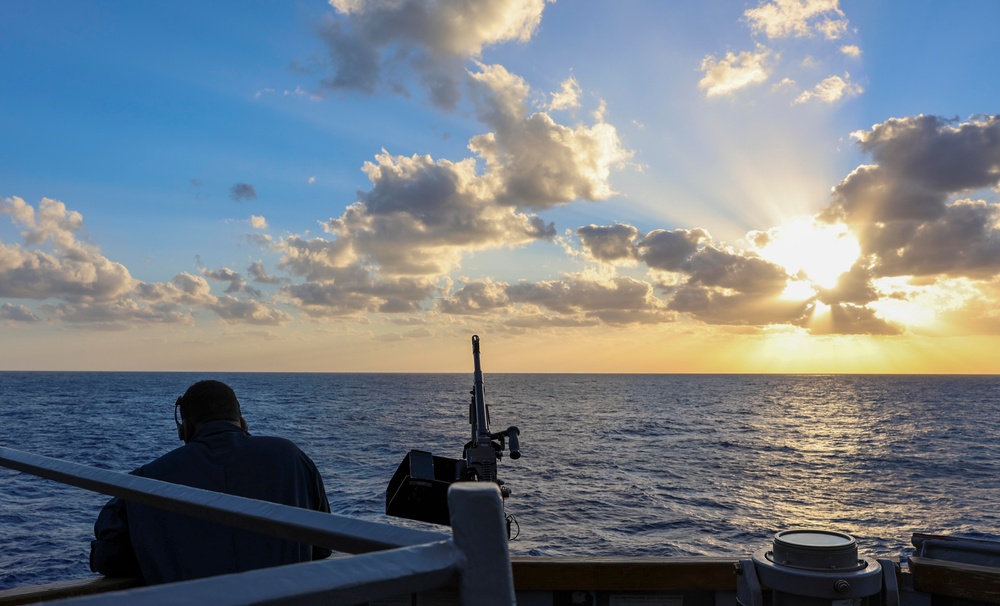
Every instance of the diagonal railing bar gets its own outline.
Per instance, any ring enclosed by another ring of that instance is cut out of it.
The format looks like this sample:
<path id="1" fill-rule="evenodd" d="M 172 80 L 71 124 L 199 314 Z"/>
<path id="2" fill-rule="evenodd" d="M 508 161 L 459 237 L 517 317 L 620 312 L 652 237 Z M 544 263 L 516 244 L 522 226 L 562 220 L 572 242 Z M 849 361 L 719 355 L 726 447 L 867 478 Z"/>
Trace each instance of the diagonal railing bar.
<path id="1" fill-rule="evenodd" d="M 451 539 L 451 534 L 400 527 L 357 519 L 337 514 L 330 514 L 179 485 L 108 470 L 104 470 L 0 446 L 0 465 L 19 471 L 85 489 L 255 532 L 347 553 L 363 553 Z"/>
<path id="2" fill-rule="evenodd" d="M 444 586 L 458 578 L 463 556 L 451 541 L 434 543 L 367 554 L 265 569 L 105 594 L 82 597 L 59 602 L 68 606 L 100 605 L 105 606 L 186 606 L 192 604 L 210 604 L 217 606 L 271 605 L 356 604 L 391 598 Z"/>

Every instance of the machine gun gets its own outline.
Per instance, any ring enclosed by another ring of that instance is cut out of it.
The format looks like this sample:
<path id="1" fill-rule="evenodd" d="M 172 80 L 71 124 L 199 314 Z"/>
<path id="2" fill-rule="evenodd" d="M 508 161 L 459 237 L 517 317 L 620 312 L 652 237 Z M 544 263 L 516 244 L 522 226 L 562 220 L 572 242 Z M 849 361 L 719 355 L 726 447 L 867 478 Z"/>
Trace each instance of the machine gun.
<path id="1" fill-rule="evenodd" d="M 480 361 L 480 340 L 478 335 L 472 335 L 472 346 L 474 365 L 474 384 L 471 394 L 470 409 L 471 439 L 464 447 L 462 460 L 432 455 L 427 451 L 411 450 L 399 465 L 386 490 L 386 515 L 446 525 L 450 525 L 450 515 L 447 502 L 447 489 L 455 481 L 489 481 L 497 484 L 504 500 L 511 492 L 497 476 L 497 465 L 508 448 L 512 459 L 520 459 L 519 430 L 515 425 L 494 434 L 490 429 L 489 409 L 485 401 L 485 390 Z M 511 515 L 507 519 L 509 538 L 511 525 L 516 523 Z"/>

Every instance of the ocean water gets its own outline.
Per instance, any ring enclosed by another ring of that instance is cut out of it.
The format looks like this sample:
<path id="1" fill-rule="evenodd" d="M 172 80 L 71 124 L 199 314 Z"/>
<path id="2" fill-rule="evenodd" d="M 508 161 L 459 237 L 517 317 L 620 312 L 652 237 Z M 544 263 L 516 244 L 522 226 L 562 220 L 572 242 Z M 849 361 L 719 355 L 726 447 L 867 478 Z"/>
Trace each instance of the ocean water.
<path id="1" fill-rule="evenodd" d="M 912 532 L 932 532 L 974 537 L 1000 537 L 1000 376 L 575 375 L 489 374 L 484 381 L 494 431 L 516 424 L 521 430 L 522 459 L 501 461 L 500 476 L 513 491 L 505 507 L 516 517 L 521 533 L 510 545 L 513 555 L 562 556 L 746 556 L 767 545 L 775 532 L 804 526 L 852 533 L 864 555 L 879 557 L 906 554 Z M 384 489 L 400 461 L 414 447 L 457 459 L 469 437 L 468 404 L 473 374 L 253 374 L 1 372 L 0 377 L 0 445 L 106 469 L 128 471 L 178 446 L 172 414 L 174 400 L 195 380 L 214 377 L 234 386 L 253 434 L 288 436 L 312 457 L 323 474 L 334 512 L 410 526 L 423 524 L 384 517 Z M 87 564 L 94 517 L 108 497 L 0 468 L 0 589 L 94 576 Z"/>

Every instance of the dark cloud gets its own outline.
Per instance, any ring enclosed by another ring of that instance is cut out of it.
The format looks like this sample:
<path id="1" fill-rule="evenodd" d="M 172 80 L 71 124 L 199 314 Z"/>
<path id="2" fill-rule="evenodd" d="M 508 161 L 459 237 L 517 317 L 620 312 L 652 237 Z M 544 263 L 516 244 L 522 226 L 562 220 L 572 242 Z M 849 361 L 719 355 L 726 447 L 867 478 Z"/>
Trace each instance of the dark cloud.
<path id="1" fill-rule="evenodd" d="M 862 150 L 871 154 L 875 164 L 859 167 L 835 188 L 832 202 L 822 215 L 827 221 L 842 220 L 857 234 L 864 255 L 869 256 L 874 276 L 935 275 L 982 277 L 1000 272 L 1000 247 L 997 230 L 998 206 L 981 200 L 953 200 L 957 196 L 1000 184 L 1000 117 L 978 117 L 962 123 L 931 116 L 918 116 L 909 118 L 894 118 L 855 135 Z"/>
<path id="2" fill-rule="evenodd" d="M 225 291 L 228 294 L 240 292 L 247 284 L 245 280 L 241 274 L 228 268 L 221 268 L 216 270 L 201 269 L 201 273 L 207 278 L 217 281 L 229 283 Z"/>
<path id="3" fill-rule="evenodd" d="M 238 202 L 249 201 L 257 200 L 257 194 L 253 185 L 246 183 L 237 183 L 230 188 L 230 198 Z"/>
<path id="4" fill-rule="evenodd" d="M 902 334 L 902 329 L 877 316 L 871 308 L 844 303 L 831 306 L 829 322 L 810 324 L 810 332 L 815 335 L 834 334 L 894 335 Z"/>
<path id="5" fill-rule="evenodd" d="M 675 321 L 676 317 L 666 309 L 666 305 L 656 297 L 651 284 L 625 276 L 614 276 L 602 278 L 579 275 L 568 275 L 562 279 L 542 282 L 509 284 L 481 281 L 468 283 L 452 295 L 438 301 L 438 310 L 448 314 L 471 315 L 502 311 L 508 312 L 510 326 L 523 325 L 523 322 L 546 324 L 551 320 L 538 312 L 534 308 L 547 310 L 559 316 L 573 316 L 572 325 L 588 325 L 598 322 L 613 324 L 658 323 Z"/>
<path id="6" fill-rule="evenodd" d="M 711 238 L 707 231 L 699 228 L 694 229 L 654 230 L 647 234 L 638 244 L 639 257 L 651 268 L 672 271 L 684 269 L 701 245 L 710 242 Z"/>
<path id="7" fill-rule="evenodd" d="M 639 230 L 632 225 L 617 224 L 610 226 L 599 226 L 593 224 L 576 229 L 576 234 L 580 239 L 584 249 L 594 259 L 602 262 L 633 261 L 640 257 L 636 242 L 639 236 Z"/>
<path id="8" fill-rule="evenodd" d="M 30 309 L 23 305 L 16 305 L 6 302 L 0 308 L 0 321 L 16 323 L 32 323 L 39 322 L 40 318 L 33 313 Z"/>
<path id="9" fill-rule="evenodd" d="M 272 285 L 287 282 L 287 280 L 282 278 L 270 276 L 261 261 L 254 261 L 248 268 L 248 272 L 255 283 L 268 284 Z"/>
<path id="10" fill-rule="evenodd" d="M 679 288 L 669 302 L 669 308 L 674 311 L 686 313 L 703 322 L 710 324 L 761 326 L 776 324 L 801 325 L 810 307 L 810 301 L 784 300 L 778 297 L 779 293 L 747 292 L 736 292 L 689 283 Z"/>
<path id="11" fill-rule="evenodd" d="M 773 296 L 783 292 L 790 277 L 785 269 L 780 266 L 755 256 L 747 256 L 735 252 L 708 246 L 701 249 L 683 264 L 682 269 L 688 276 L 688 285 L 721 288 L 757 295 Z"/>

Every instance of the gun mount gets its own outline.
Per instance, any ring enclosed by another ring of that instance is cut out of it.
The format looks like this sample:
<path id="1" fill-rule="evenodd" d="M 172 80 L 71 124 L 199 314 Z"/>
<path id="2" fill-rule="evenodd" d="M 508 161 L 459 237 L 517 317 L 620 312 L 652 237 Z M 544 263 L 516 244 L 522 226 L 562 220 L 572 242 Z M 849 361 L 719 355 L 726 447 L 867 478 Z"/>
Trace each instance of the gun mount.
<path id="1" fill-rule="evenodd" d="M 471 428 L 471 439 L 464 447 L 462 460 L 433 455 L 424 450 L 411 450 L 399 465 L 386 490 L 386 515 L 446 525 L 451 524 L 447 500 L 448 486 L 457 481 L 488 481 L 498 484 L 503 500 L 510 496 L 510 491 L 497 476 L 498 465 L 507 449 L 512 459 L 520 459 L 519 431 L 516 425 L 495 433 L 490 430 L 489 408 L 485 400 L 485 391 L 480 359 L 480 340 L 478 335 L 472 335 L 472 346 L 474 365 L 474 384 L 471 394 L 469 417 Z M 508 515 L 508 536 L 514 519 Z"/>

